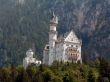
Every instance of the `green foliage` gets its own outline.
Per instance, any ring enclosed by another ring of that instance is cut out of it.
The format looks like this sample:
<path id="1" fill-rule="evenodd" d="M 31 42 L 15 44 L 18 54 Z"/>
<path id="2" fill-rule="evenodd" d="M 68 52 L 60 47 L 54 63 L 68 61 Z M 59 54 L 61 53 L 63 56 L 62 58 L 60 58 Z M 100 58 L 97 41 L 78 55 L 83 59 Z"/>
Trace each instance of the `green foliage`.
<path id="1" fill-rule="evenodd" d="M 103 82 L 109 82 L 109 79 L 106 77 L 104 77 Z"/>
<path id="2" fill-rule="evenodd" d="M 22 67 L 21 66 L 17 67 L 16 68 L 12 66 L 13 67 L 1 68 L 0 71 L 0 81 L 7 82 L 109 82 L 110 80 L 109 76 L 110 72 L 110 70 L 105 69 L 110 67 L 110 63 L 103 59 L 99 59 L 100 64 L 98 65 L 101 67 L 103 67 L 103 69 L 96 66 L 96 62 L 91 64 L 95 64 L 93 66 L 89 65 L 81 64 L 67 63 L 69 64 L 65 63 L 66 64 L 55 62 L 59 64 L 56 65 L 54 62 L 52 66 L 40 65 L 42 66 L 37 67 L 33 65 L 30 65 L 26 70 Z M 108 65 L 104 65 L 106 64 L 108 63 Z M 109 67 L 106 67 L 107 66 Z"/>

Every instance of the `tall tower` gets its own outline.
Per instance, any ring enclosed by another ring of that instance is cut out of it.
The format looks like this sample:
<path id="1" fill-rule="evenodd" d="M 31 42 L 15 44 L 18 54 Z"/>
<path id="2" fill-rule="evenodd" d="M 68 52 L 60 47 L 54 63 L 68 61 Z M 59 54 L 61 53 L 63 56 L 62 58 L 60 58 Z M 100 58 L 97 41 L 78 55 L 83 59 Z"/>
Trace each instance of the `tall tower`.
<path id="1" fill-rule="evenodd" d="M 54 11 L 51 17 L 50 24 L 49 40 L 49 47 L 50 45 L 49 50 L 49 65 L 53 64 L 52 63 L 55 59 L 55 42 L 57 39 L 57 33 L 56 29 L 58 22 L 58 18 L 59 17 L 55 16 Z"/>

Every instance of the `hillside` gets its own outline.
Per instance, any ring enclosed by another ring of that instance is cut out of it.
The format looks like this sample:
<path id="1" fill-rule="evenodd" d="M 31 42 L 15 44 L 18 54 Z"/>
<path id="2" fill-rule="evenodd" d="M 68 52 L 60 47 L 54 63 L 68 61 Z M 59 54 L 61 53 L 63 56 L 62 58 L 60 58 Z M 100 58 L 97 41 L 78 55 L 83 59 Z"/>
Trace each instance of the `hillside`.
<path id="1" fill-rule="evenodd" d="M 44 46 L 48 41 L 48 40 L 49 21 L 51 14 L 53 10 L 55 13 L 59 18 L 59 23 L 58 28 L 59 34 L 61 34 L 67 32 L 72 29 L 75 31 L 79 38 L 81 38 L 83 42 L 82 51 L 83 57 L 87 59 L 86 60 L 90 59 L 92 60 L 96 56 L 100 55 L 110 59 L 110 52 L 109 54 L 110 48 L 110 42 L 109 44 L 110 38 L 110 27 L 109 29 L 110 23 L 110 1 L 108 0 L 0 0 L 0 66 L 6 65 L 10 65 L 10 63 L 12 63 L 16 65 L 21 64 L 22 64 L 22 60 L 25 55 L 26 50 L 31 47 L 35 49 L 36 55 L 34 55 L 41 59 L 42 57 L 42 53 Z"/>

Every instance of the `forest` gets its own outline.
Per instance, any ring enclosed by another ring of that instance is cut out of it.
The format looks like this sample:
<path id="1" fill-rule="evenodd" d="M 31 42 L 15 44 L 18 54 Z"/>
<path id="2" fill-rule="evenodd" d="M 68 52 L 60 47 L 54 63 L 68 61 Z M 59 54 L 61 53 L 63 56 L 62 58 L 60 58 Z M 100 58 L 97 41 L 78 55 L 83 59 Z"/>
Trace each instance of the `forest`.
<path id="1" fill-rule="evenodd" d="M 48 42 L 48 39 L 49 23 L 52 12 L 54 11 L 57 16 L 58 16 L 59 20 L 59 22 L 57 28 L 59 34 L 57 35 L 63 34 L 71 30 L 74 30 L 77 35 L 79 39 L 82 39 L 82 51 L 83 61 L 89 61 L 94 60 L 96 56 L 102 56 L 106 58 L 106 59 L 110 59 L 110 52 L 109 54 L 110 48 L 110 1 L 108 0 L 0 0 L 0 67 L 6 66 L 10 66 L 12 64 L 17 65 L 15 66 L 22 64 L 23 59 L 26 55 L 26 51 L 30 48 L 33 48 L 35 52 L 34 56 L 41 60 L 42 60 L 43 51 L 45 44 L 49 43 Z"/>
<path id="2" fill-rule="evenodd" d="M 55 61 L 51 66 L 43 65 L 38 66 L 38 67 L 33 64 L 32 64 L 25 69 L 21 66 L 16 67 L 12 65 L 10 66 L 12 67 L 6 67 L 0 68 L 0 82 L 110 82 L 110 62 L 106 61 L 104 58 L 100 57 L 99 57 L 94 61 L 96 62 L 87 63 L 79 64 L 81 63 L 76 64 L 74 63 L 70 63 L 66 62 L 68 63 L 59 62 Z"/>
<path id="3" fill-rule="evenodd" d="M 110 0 L 0 0 L 0 82 L 110 82 L 110 61 L 108 61 L 110 58 Z M 22 65 L 23 61 L 23 59 L 26 55 L 26 51 L 30 48 L 34 49 L 35 55 L 33 55 L 37 58 L 42 60 L 43 50 L 45 45 L 48 41 L 48 37 L 49 25 L 50 18 L 53 11 L 55 12 L 59 19 L 59 22 L 57 28 L 59 35 L 67 32 L 71 30 L 74 30 L 78 37 L 78 38 L 82 39 L 82 52 L 83 64 L 77 63 L 79 64 L 70 63 L 66 62 L 68 63 L 59 62 L 55 61 L 51 66 L 43 65 L 38 66 L 32 65 L 28 66 L 25 70 Z"/>

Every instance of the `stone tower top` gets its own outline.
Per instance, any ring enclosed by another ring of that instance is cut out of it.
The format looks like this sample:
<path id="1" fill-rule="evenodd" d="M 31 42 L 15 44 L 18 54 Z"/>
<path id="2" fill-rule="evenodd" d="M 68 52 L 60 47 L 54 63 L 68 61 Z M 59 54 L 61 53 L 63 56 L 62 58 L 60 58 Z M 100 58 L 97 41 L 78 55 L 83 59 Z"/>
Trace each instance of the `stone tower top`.
<path id="1" fill-rule="evenodd" d="M 54 11 L 51 17 L 50 24 L 51 25 L 57 25 L 58 23 L 58 18 L 59 17 L 55 16 Z"/>
<path id="2" fill-rule="evenodd" d="M 27 57 L 33 57 L 34 51 L 33 53 L 32 49 L 29 49 L 26 53 Z"/>

